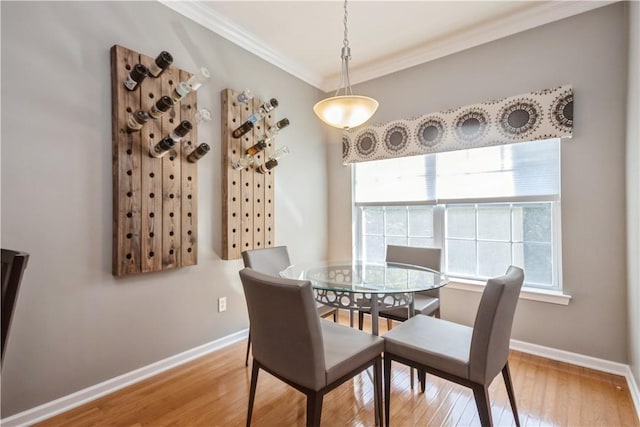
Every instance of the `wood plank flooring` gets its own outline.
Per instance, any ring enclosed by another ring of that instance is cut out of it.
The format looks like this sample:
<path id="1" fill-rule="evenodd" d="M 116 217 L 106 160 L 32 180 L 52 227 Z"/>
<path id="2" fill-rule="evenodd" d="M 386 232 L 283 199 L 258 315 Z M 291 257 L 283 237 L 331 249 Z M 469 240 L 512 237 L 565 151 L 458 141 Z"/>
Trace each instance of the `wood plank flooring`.
<path id="1" fill-rule="evenodd" d="M 180 366 L 42 422 L 38 426 L 241 426 L 245 424 L 251 369 L 244 366 L 245 342 L 240 342 Z M 522 426 L 640 426 L 625 378 L 517 352 L 511 352 L 510 365 Z M 395 426 L 480 426 L 473 396 L 470 390 L 432 376 L 427 375 L 427 388 L 423 395 L 418 388 L 410 389 L 409 368 L 393 364 L 392 372 L 391 424 Z M 303 395 L 262 371 L 259 378 L 252 426 L 305 426 L 305 399 Z M 322 414 L 322 427 L 374 425 L 372 381 L 363 373 L 325 396 Z M 498 376 L 489 389 L 495 426 L 515 426 L 502 377 Z M 380 322 L 381 335 L 386 329 L 386 322 Z M 346 315 L 340 321 L 347 323 Z"/>

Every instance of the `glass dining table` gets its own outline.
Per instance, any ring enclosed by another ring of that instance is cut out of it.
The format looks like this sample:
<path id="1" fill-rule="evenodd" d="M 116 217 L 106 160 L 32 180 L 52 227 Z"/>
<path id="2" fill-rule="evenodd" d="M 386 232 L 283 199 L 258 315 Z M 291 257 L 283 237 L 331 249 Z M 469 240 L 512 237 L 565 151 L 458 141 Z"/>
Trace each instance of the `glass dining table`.
<path id="1" fill-rule="evenodd" d="M 285 278 L 311 281 L 318 302 L 333 307 L 350 310 L 353 327 L 353 311 L 368 310 L 372 317 L 372 333 L 378 336 L 378 315 L 381 310 L 399 307 L 407 307 L 410 318 L 414 313 L 414 293 L 439 288 L 448 283 L 448 278 L 445 274 L 423 267 L 413 265 L 387 262 L 345 261 L 326 261 L 292 265 L 280 272 L 280 276 Z"/>

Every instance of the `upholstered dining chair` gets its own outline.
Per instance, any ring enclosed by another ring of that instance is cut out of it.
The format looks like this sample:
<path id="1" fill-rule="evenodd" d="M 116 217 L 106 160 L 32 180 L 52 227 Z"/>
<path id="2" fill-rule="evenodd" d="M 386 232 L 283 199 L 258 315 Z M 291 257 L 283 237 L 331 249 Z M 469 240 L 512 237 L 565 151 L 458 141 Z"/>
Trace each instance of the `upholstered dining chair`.
<path id="1" fill-rule="evenodd" d="M 441 248 L 415 247 L 392 245 L 387 245 L 386 254 L 386 261 L 398 263 L 415 265 L 439 271 L 441 264 Z M 439 317 L 440 313 L 439 296 L 439 289 L 417 292 L 414 294 L 414 310 L 416 314 L 431 315 Z M 408 309 L 403 307 L 392 309 L 379 311 L 379 317 L 386 318 L 388 329 L 392 328 L 392 321 L 398 321 L 402 322 L 408 319 Z M 358 326 L 361 331 L 363 328 L 364 314 L 369 312 L 366 310 L 359 311 Z"/>
<path id="2" fill-rule="evenodd" d="M 250 426 L 257 385 L 259 370 L 262 369 L 303 393 L 307 396 L 306 426 L 320 426 L 323 397 L 327 393 L 369 367 L 374 367 L 374 408 L 376 425 L 382 425 L 382 364 L 381 355 L 384 344 L 382 338 L 322 319 L 317 314 L 311 282 L 279 278 L 244 268 L 240 273 L 250 319 L 253 345 L 253 359 L 247 419 L 247 426 Z"/>
<path id="3" fill-rule="evenodd" d="M 415 316 L 383 335 L 385 342 L 384 368 L 385 378 L 385 425 L 389 426 L 390 412 L 391 362 L 395 361 L 410 366 L 472 389 L 482 427 L 493 426 L 488 391 L 488 387 L 500 371 L 502 373 L 516 425 L 520 426 L 514 392 L 508 364 L 509 343 L 514 315 L 519 295 L 524 279 L 524 271 L 518 267 L 510 266 L 504 276 L 489 279 L 483 292 L 473 327 L 468 327 L 437 318 L 421 315 Z M 420 379 L 424 387 L 424 376 Z"/>
<path id="4" fill-rule="evenodd" d="M 279 277 L 279 272 L 291 265 L 290 258 L 288 252 L 287 246 L 278 246 L 274 247 L 265 248 L 242 251 L 244 266 L 269 275 Z M 317 303 L 317 308 L 318 314 L 322 317 L 326 317 L 333 316 L 334 323 L 338 321 L 338 309 Z M 248 362 L 251 345 L 251 335 L 249 334 L 247 345 L 245 361 L 245 366 L 248 366 Z"/>

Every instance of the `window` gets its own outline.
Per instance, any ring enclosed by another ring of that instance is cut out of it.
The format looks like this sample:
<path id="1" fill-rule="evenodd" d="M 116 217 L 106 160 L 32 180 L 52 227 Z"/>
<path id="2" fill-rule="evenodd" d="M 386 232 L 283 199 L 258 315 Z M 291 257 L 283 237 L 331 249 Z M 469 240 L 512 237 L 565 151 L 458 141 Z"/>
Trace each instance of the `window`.
<path id="1" fill-rule="evenodd" d="M 525 286 L 559 290 L 560 242 L 559 222 L 560 202 L 560 140 L 547 140 L 361 163 L 354 166 L 354 207 L 357 220 L 355 224 L 355 256 L 362 260 L 384 261 L 386 244 L 443 247 L 443 270 L 452 277 L 484 280 L 504 273 L 508 265 L 513 264 L 525 268 Z"/>

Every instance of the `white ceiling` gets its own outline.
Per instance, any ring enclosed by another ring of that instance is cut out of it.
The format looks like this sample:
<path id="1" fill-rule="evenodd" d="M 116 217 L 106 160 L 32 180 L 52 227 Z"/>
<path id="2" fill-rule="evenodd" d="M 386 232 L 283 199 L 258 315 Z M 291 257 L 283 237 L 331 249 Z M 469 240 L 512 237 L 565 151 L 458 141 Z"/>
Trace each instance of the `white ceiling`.
<path id="1" fill-rule="evenodd" d="M 352 84 L 375 78 L 487 42 L 608 4 L 613 1 L 371 1 L 351 0 L 348 5 L 348 36 L 352 54 L 350 74 Z M 338 84 L 340 69 L 340 53 L 343 42 L 343 1 L 320 1 L 179 1 L 159 0 L 165 5 L 309 83 L 325 91 L 335 90 Z"/>

